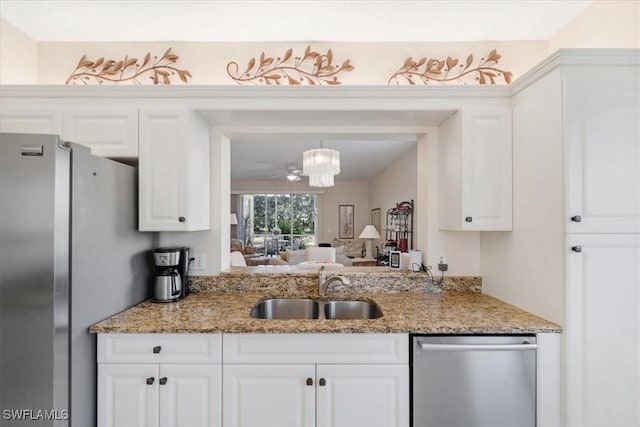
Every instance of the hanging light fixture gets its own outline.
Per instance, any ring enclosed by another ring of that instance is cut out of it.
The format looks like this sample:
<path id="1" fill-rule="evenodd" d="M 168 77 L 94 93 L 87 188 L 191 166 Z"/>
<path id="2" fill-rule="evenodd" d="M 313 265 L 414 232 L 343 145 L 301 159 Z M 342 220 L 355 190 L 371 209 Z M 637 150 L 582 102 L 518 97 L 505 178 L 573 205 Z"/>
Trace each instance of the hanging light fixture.
<path id="1" fill-rule="evenodd" d="M 338 151 L 331 149 L 324 149 L 321 140 L 321 148 L 308 150 L 303 153 L 303 175 L 309 176 L 309 185 L 313 187 L 330 187 L 334 185 L 334 176 L 340 173 L 340 156 Z"/>

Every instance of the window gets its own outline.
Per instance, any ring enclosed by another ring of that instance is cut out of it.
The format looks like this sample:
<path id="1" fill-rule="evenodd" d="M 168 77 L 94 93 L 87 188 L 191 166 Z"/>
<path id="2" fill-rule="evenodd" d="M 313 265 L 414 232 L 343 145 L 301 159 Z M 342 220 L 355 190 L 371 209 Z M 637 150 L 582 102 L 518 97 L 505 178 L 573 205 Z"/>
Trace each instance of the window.
<path id="1" fill-rule="evenodd" d="M 251 194 L 253 195 L 241 195 L 243 216 L 243 223 L 241 228 L 245 244 L 251 244 L 257 247 L 259 252 L 267 254 L 276 252 L 286 248 L 299 249 L 314 245 L 316 241 L 316 195 L 312 194 Z"/>

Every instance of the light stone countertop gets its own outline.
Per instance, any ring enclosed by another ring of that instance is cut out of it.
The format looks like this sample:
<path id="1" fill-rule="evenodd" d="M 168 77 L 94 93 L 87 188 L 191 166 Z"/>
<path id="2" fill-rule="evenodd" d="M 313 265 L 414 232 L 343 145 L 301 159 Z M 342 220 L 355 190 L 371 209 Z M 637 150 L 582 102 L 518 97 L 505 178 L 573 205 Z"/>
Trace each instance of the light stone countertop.
<path id="1" fill-rule="evenodd" d="M 274 320 L 252 319 L 249 314 L 252 308 L 258 301 L 272 297 L 317 297 L 317 271 L 285 274 L 275 280 L 274 271 L 262 275 L 259 269 L 247 271 L 232 269 L 219 276 L 192 280 L 198 292 L 191 294 L 180 302 L 162 304 L 145 301 L 91 327 L 89 332 L 96 333 L 388 333 L 394 332 L 432 334 L 499 334 L 561 332 L 560 326 L 479 292 L 479 278 L 447 278 L 445 286 L 438 289 L 426 284 L 426 276 L 419 273 L 372 272 L 360 267 L 339 272 L 352 278 L 352 287 L 330 286 L 326 299 L 341 299 L 374 300 L 382 310 L 383 316 L 377 319 L 363 320 L 331 320 L 323 319 L 301 320 Z M 418 288 L 414 284 L 424 282 Z"/>

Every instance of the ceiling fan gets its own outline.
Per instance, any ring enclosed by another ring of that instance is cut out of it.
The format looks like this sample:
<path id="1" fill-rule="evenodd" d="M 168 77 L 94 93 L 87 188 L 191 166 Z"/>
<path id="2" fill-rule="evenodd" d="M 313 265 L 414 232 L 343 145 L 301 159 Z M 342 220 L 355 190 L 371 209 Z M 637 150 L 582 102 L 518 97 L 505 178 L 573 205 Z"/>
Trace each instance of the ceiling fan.
<path id="1" fill-rule="evenodd" d="M 301 181 L 301 175 L 303 171 L 296 166 L 294 165 L 287 165 L 284 172 L 280 174 L 271 176 L 270 178 L 283 177 L 284 175 L 288 181 L 295 182 Z"/>

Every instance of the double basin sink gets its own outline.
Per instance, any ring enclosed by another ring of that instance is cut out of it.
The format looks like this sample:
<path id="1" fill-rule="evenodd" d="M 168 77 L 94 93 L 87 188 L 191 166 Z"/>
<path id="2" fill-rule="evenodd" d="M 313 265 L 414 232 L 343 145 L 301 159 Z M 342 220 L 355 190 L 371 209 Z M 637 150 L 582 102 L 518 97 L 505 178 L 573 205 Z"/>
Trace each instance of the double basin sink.
<path id="1" fill-rule="evenodd" d="M 250 314 L 252 318 L 265 319 L 374 319 L 383 316 L 379 306 L 374 302 L 358 300 L 354 300 L 346 301 L 342 300 L 320 301 L 307 298 L 277 298 L 273 299 L 268 299 L 258 302 L 252 309 Z"/>

